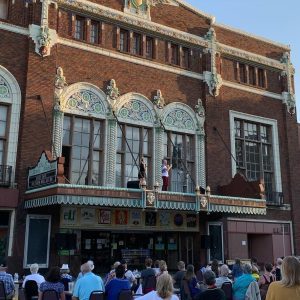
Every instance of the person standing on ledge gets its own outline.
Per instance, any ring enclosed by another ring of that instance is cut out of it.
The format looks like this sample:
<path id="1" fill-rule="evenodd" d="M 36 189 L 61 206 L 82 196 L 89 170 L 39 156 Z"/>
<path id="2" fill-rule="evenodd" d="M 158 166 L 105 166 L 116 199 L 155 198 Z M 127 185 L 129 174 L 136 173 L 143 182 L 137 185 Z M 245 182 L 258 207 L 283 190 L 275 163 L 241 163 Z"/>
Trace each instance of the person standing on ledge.
<path id="1" fill-rule="evenodd" d="M 140 188 L 143 182 L 144 179 L 145 181 L 146 173 L 146 164 L 143 157 L 141 157 L 140 161 L 139 170 L 138 177 L 140 186 Z"/>
<path id="2" fill-rule="evenodd" d="M 162 162 L 162 178 L 163 182 L 162 191 L 166 191 L 168 190 L 169 180 L 169 171 L 172 167 L 172 165 L 168 165 L 167 162 L 168 161 L 164 159 Z"/>

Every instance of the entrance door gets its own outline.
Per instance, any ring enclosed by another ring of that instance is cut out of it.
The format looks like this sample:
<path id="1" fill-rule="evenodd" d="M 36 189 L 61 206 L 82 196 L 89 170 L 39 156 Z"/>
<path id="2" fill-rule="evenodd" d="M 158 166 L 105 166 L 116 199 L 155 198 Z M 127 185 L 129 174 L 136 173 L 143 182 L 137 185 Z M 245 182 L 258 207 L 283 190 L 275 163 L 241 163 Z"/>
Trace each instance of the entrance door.
<path id="1" fill-rule="evenodd" d="M 82 263 L 88 260 L 93 260 L 95 267 L 95 272 L 99 274 L 100 273 L 105 273 L 109 270 L 112 263 L 110 249 L 111 249 L 110 238 L 110 233 L 106 232 L 92 231 L 82 231 L 81 244 Z"/>

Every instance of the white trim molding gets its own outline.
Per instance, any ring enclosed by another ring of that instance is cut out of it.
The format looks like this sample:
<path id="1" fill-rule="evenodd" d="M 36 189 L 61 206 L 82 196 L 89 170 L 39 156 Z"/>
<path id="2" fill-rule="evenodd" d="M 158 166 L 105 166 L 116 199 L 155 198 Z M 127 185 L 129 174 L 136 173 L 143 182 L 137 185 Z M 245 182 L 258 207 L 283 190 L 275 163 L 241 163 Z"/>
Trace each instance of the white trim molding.
<path id="1" fill-rule="evenodd" d="M 18 83 L 16 79 L 7 69 L 0 65 L 0 80 L 3 80 L 5 85 L 8 90 L 8 95 L 2 98 L 0 94 L 0 104 L 8 104 L 10 107 L 10 115 L 8 119 L 9 120 L 8 133 L 8 143 L 6 155 L 4 159 L 4 164 L 12 166 L 12 173 L 11 182 L 14 183 L 15 181 L 15 176 L 16 160 L 18 144 L 19 125 L 21 106 L 21 91 Z"/>
<path id="2" fill-rule="evenodd" d="M 230 110 L 229 112 L 230 126 L 231 153 L 236 157 L 235 146 L 235 142 L 234 121 L 236 118 L 257 123 L 264 124 L 271 126 L 272 136 L 272 140 L 273 162 L 274 174 L 275 192 L 282 192 L 281 168 L 280 163 L 279 141 L 278 132 L 277 120 L 273 119 L 265 118 L 263 117 Z M 232 157 L 232 178 L 236 173 L 237 168 L 235 160 Z"/>
<path id="3" fill-rule="evenodd" d="M 0 28 L 1 30 L 5 30 L 10 32 L 17 33 L 23 35 L 29 35 L 29 30 L 30 29 L 26 28 L 12 24 L 7 23 L 2 21 L 0 21 Z"/>

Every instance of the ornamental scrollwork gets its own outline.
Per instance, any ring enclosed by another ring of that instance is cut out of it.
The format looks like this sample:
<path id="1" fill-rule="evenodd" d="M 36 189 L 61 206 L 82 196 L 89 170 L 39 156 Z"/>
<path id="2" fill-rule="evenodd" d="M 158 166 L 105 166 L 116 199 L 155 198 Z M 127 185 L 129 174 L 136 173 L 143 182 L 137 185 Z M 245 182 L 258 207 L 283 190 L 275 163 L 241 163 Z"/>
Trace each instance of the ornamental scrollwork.
<path id="1" fill-rule="evenodd" d="M 181 109 L 173 109 L 164 119 L 164 124 L 169 127 L 172 127 L 177 129 L 188 130 L 196 130 L 194 122 L 189 114 L 185 111 Z"/>
<path id="2" fill-rule="evenodd" d="M 67 99 L 66 103 L 64 108 L 73 111 L 80 111 L 86 113 L 104 114 L 105 113 L 105 109 L 103 104 L 101 100 L 97 95 L 92 92 L 88 90 L 83 89 L 75 93 Z"/>
<path id="3" fill-rule="evenodd" d="M 125 119 L 136 121 L 139 121 L 147 123 L 153 123 L 153 118 L 151 112 L 147 106 L 141 101 L 137 100 L 133 100 L 124 104 L 124 106 L 120 109 L 118 113 L 118 117 L 122 117 L 120 118 Z"/>
<path id="4" fill-rule="evenodd" d="M 8 83 L 6 81 L 1 75 L 0 78 L 0 98 L 2 99 L 6 99 L 11 97 L 11 95 Z"/>

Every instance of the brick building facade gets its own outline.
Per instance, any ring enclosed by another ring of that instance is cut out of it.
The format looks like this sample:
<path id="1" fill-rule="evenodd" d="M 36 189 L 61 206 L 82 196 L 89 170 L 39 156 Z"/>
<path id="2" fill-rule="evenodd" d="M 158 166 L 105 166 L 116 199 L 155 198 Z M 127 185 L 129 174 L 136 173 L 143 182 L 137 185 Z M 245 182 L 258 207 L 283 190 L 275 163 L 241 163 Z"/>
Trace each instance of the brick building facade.
<path id="1" fill-rule="evenodd" d="M 99 272 L 106 271 L 113 260 L 125 258 L 133 265 L 139 266 L 146 255 L 166 259 L 170 269 L 175 269 L 179 259 L 193 264 L 216 258 L 223 262 L 227 259 L 257 257 L 260 263 L 285 255 L 300 253 L 298 188 L 299 159 L 293 76 L 294 70 L 290 61 L 289 47 L 218 24 L 213 17 L 195 9 L 181 0 L 152 1 L 90 0 L 31 2 L 0 0 L 0 83 L 1 133 L 0 137 L 1 191 L 0 199 L 2 256 L 7 257 L 11 267 L 18 270 L 36 261 L 45 267 L 63 262 L 70 263 L 74 271 L 87 258 L 94 258 Z M 171 164 L 169 192 L 162 191 L 161 164 L 163 158 Z M 139 160 L 143 155 L 147 164 L 146 177 L 141 189 L 136 190 Z"/>

